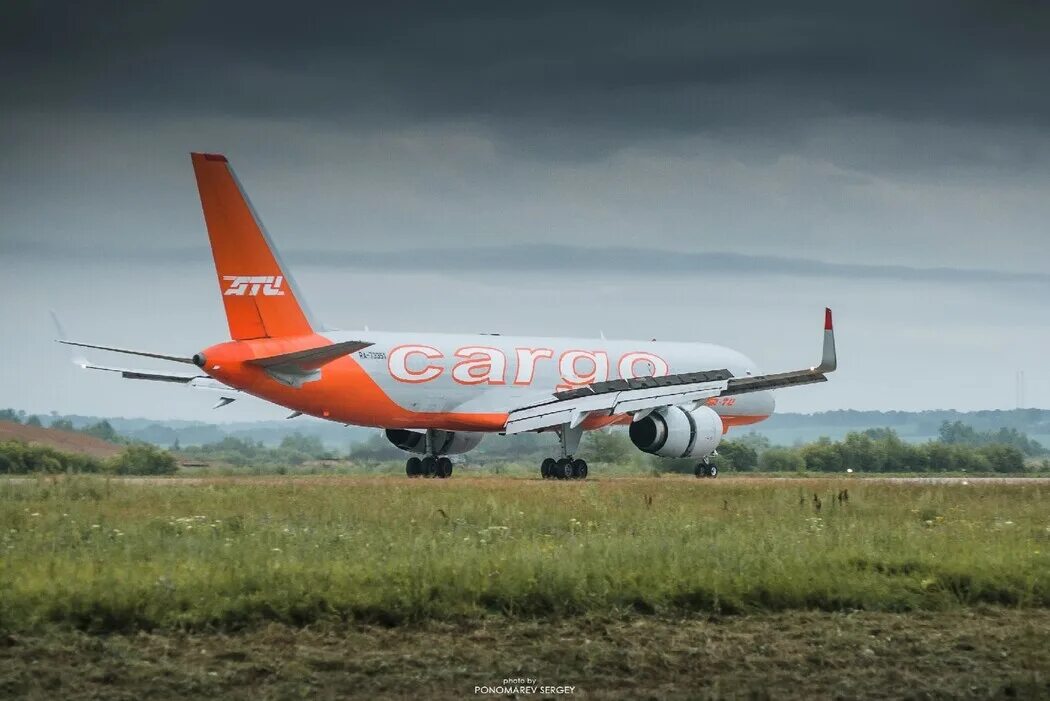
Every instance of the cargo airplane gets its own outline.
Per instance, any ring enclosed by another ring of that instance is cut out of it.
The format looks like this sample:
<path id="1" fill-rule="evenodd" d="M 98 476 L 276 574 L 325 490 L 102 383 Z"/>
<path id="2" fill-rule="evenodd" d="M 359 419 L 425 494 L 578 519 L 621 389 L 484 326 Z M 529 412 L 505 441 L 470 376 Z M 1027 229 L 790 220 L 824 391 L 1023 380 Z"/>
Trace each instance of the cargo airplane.
<path id="1" fill-rule="evenodd" d="M 219 407 L 247 395 L 291 409 L 291 417 L 305 414 L 345 424 L 382 428 L 389 442 L 413 455 L 406 462 L 406 475 L 449 477 L 454 466 L 448 456 L 473 450 L 487 433 L 555 432 L 560 440 L 558 454 L 543 460 L 539 470 L 543 478 L 576 479 L 587 477 L 588 463 L 576 456 L 584 431 L 626 424 L 631 442 L 641 451 L 661 457 L 697 459 L 695 475 L 713 477 L 718 473 L 710 459 L 728 428 L 757 423 L 773 414 L 773 389 L 826 381 L 836 362 L 831 310 L 825 310 L 822 360 L 816 367 L 775 374 L 757 374 L 753 361 L 736 351 L 713 344 L 405 332 L 335 331 L 320 324 L 311 314 L 302 295 L 223 154 L 192 153 L 192 161 L 231 339 L 187 356 L 148 352 L 60 339 L 61 343 L 173 362 L 193 367 L 193 371 L 173 373 L 105 366 L 79 359 L 81 367 L 120 373 L 124 378 L 166 382 L 220 392 Z"/>

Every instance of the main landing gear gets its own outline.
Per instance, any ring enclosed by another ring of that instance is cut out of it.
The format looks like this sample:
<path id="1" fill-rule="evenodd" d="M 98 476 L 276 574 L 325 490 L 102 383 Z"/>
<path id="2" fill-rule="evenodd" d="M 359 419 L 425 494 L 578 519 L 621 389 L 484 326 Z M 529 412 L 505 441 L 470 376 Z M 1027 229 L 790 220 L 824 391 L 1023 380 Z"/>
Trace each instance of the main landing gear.
<path id="1" fill-rule="evenodd" d="M 711 464 L 709 458 L 705 457 L 694 469 L 694 475 L 698 478 L 708 477 L 709 478 L 716 478 L 718 475 L 718 469 L 715 465 Z"/>
<path id="2" fill-rule="evenodd" d="M 583 430 L 578 426 L 574 427 L 566 425 L 558 429 L 562 457 L 560 459 L 550 458 L 544 459 L 539 467 L 542 479 L 585 479 L 588 474 L 588 465 L 583 459 L 573 459 L 572 454 L 578 449 Z"/>
<path id="3" fill-rule="evenodd" d="M 406 466 L 406 475 L 409 477 L 431 477 L 446 478 L 451 476 L 453 469 L 453 462 L 447 457 L 443 457 L 427 456 L 423 458 L 413 457 L 407 459 Z"/>
<path id="4" fill-rule="evenodd" d="M 406 476 L 411 477 L 430 477 L 447 478 L 451 476 L 453 469 L 453 462 L 446 456 L 438 456 L 434 454 L 434 439 L 433 432 L 428 429 L 425 441 L 427 454 L 424 458 L 414 457 L 408 458 L 406 462 Z"/>
<path id="5" fill-rule="evenodd" d="M 588 466 L 585 460 L 566 457 L 558 460 L 551 458 L 547 458 L 542 461 L 540 468 L 541 475 L 543 479 L 585 479 L 588 474 Z"/>

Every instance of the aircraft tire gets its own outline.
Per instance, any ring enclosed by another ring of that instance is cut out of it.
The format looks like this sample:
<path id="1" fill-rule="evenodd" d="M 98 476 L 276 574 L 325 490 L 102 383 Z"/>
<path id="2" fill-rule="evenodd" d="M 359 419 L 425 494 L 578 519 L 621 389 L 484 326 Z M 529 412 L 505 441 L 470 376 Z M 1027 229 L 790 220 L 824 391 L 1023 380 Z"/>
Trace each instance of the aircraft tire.
<path id="1" fill-rule="evenodd" d="M 416 457 L 409 457 L 406 463 L 406 475 L 411 478 L 417 477 L 421 475 L 421 460 Z"/>
<path id="2" fill-rule="evenodd" d="M 573 462 L 570 458 L 564 458 L 557 461 L 555 468 L 555 474 L 558 479 L 572 479 L 574 475 Z"/>
<path id="3" fill-rule="evenodd" d="M 451 476 L 453 468 L 453 462 L 447 457 L 442 457 L 437 460 L 437 476 L 441 478 L 447 478 Z"/>
<path id="4" fill-rule="evenodd" d="M 704 463 L 698 463 L 694 469 L 694 474 L 696 478 L 701 478 L 706 476 L 706 472 Z"/>
<path id="5" fill-rule="evenodd" d="M 585 479 L 588 475 L 588 467 L 587 462 L 581 459 L 578 459 L 573 461 L 572 465 L 573 479 Z"/>
<path id="6" fill-rule="evenodd" d="M 718 475 L 718 468 L 714 465 L 708 465 L 708 476 L 711 478 L 716 478 Z"/>
<path id="7" fill-rule="evenodd" d="M 426 456 L 421 461 L 421 474 L 426 477 L 434 477 L 437 471 L 437 460 L 431 456 Z"/>
<path id="8" fill-rule="evenodd" d="M 549 479 L 553 477 L 553 471 L 556 464 L 555 460 L 551 458 L 546 458 L 541 462 L 540 471 L 542 479 Z"/>

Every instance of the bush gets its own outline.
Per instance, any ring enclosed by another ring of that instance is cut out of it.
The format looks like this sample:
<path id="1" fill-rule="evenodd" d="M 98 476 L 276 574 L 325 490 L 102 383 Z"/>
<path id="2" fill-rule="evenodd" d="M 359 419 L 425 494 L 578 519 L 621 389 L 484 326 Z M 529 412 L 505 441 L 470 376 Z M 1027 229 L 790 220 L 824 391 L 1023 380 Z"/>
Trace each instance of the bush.
<path id="1" fill-rule="evenodd" d="M 121 454 L 110 460 L 107 466 L 113 473 L 120 475 L 167 475 L 174 474 L 177 470 L 177 465 L 174 457 L 169 453 L 151 445 L 145 444 L 137 444 L 126 447 Z"/>
<path id="2" fill-rule="evenodd" d="M 802 471 L 806 468 L 806 463 L 799 451 L 789 448 L 771 448 L 763 452 L 759 460 L 759 466 L 761 470 L 775 472 L 793 472 Z"/>
<path id="3" fill-rule="evenodd" d="M 759 455 L 755 448 L 742 441 L 727 441 L 722 441 L 717 450 L 718 455 L 714 459 L 716 466 L 722 471 L 728 470 L 733 471 L 753 471 L 758 467 Z"/>
<path id="4" fill-rule="evenodd" d="M 91 473 L 100 471 L 102 466 L 98 460 L 86 455 L 65 453 L 46 446 L 30 444 L 17 440 L 0 442 L 0 474 L 26 474 L 38 472 L 49 473 L 76 472 Z"/>

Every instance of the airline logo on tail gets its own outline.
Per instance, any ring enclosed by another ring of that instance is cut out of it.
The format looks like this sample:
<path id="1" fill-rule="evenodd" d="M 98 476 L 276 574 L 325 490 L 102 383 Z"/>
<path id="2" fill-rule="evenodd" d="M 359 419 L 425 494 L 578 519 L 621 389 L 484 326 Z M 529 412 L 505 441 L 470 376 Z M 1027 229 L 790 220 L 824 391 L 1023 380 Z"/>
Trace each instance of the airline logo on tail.
<path id="1" fill-rule="evenodd" d="M 257 296 L 261 293 L 265 296 L 283 296 L 284 292 L 281 288 L 284 281 L 283 276 L 223 276 L 223 280 L 230 284 L 225 291 L 223 296 Z"/>

